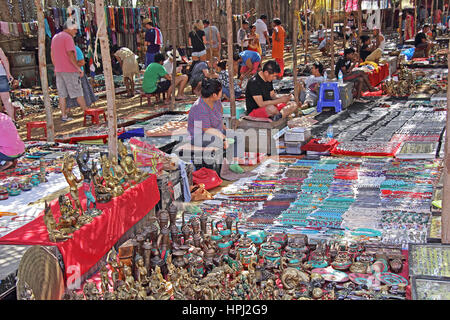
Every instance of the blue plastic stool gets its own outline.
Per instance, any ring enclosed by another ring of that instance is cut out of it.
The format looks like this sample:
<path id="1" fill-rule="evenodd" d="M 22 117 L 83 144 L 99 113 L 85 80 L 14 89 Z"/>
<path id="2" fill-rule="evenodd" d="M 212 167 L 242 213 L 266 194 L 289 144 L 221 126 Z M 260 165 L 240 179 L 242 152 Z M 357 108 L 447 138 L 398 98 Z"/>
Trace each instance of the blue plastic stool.
<path id="1" fill-rule="evenodd" d="M 325 82 L 320 85 L 318 102 L 317 105 L 317 112 L 322 112 L 322 107 L 334 107 L 336 113 L 342 111 L 342 103 L 340 99 L 340 94 L 338 84 L 337 82 Z"/>

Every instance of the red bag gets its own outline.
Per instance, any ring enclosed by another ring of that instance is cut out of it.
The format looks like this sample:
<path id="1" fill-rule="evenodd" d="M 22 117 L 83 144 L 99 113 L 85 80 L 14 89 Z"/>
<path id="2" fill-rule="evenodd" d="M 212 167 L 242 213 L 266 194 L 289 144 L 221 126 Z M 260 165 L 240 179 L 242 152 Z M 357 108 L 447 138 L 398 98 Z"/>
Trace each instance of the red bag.
<path id="1" fill-rule="evenodd" d="M 193 173 L 193 181 L 194 185 L 197 184 L 204 184 L 206 190 L 209 190 L 218 186 L 222 184 L 222 180 L 218 175 L 216 171 L 206 168 L 205 169 L 204 167 L 194 172 Z"/>

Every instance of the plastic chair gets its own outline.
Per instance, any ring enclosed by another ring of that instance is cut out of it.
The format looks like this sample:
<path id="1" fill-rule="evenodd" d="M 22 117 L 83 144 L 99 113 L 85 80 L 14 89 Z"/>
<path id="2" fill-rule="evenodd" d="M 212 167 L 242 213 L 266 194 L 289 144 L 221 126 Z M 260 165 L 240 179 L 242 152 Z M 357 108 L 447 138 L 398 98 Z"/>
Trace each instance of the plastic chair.
<path id="1" fill-rule="evenodd" d="M 317 112 L 322 112 L 322 107 L 334 107 L 336 113 L 342 111 L 342 103 L 340 97 L 339 87 L 337 82 L 325 82 L 321 84 L 319 91 L 319 96 L 317 106 Z"/>
<path id="2" fill-rule="evenodd" d="M 91 120 L 92 124 L 99 124 L 99 116 L 103 114 L 105 122 L 107 122 L 106 114 L 104 109 L 99 108 L 97 109 L 89 109 L 85 110 L 84 114 L 84 118 L 83 125 L 86 126 L 86 120 L 87 116 L 91 116 Z"/>
<path id="3" fill-rule="evenodd" d="M 149 93 L 141 92 L 140 97 L 140 105 L 142 108 L 142 104 L 143 98 L 147 98 L 147 102 L 149 106 L 151 103 L 151 97 L 155 97 L 157 103 L 158 102 L 162 99 L 161 98 L 160 93 Z M 164 100 L 166 97 L 166 92 L 162 93 Z"/>
<path id="4" fill-rule="evenodd" d="M 33 128 L 44 128 L 45 137 L 47 137 L 47 132 L 46 121 L 31 121 L 33 122 L 28 122 L 26 123 L 27 131 L 27 140 L 30 140 L 31 138 L 31 132 Z"/>

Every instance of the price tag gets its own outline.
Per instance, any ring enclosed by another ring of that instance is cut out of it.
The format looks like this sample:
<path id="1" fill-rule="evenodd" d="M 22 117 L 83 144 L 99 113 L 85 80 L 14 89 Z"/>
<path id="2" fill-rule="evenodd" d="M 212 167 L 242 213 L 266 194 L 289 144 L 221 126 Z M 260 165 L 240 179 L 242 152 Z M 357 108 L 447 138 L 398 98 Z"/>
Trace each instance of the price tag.
<path id="1" fill-rule="evenodd" d="M 179 183 L 175 185 L 173 189 L 174 191 L 174 198 L 175 200 L 179 199 L 182 193 L 181 188 L 181 184 L 179 181 Z"/>

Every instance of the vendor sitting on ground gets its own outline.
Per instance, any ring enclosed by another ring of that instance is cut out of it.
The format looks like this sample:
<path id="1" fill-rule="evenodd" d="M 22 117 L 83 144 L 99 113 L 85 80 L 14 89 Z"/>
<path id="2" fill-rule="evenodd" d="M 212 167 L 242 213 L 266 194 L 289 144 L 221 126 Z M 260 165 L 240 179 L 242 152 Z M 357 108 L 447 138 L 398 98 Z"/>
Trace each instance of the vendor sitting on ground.
<path id="1" fill-rule="evenodd" d="M 18 158 L 23 154 L 25 150 L 25 146 L 19 135 L 16 127 L 12 119 L 7 115 L 3 113 L 0 113 L 0 126 L 1 130 L 0 141 L 0 171 L 1 171 L 15 167 Z"/>
<path id="2" fill-rule="evenodd" d="M 223 95 L 226 99 L 230 99 L 229 83 L 229 74 L 227 70 L 227 61 L 225 60 L 221 60 L 216 66 L 216 70 L 218 74 L 218 79 L 222 86 L 222 89 Z M 234 84 L 235 98 L 239 98 L 242 94 L 242 91 L 236 80 L 234 80 Z"/>
<path id="3" fill-rule="evenodd" d="M 305 82 L 301 81 L 297 83 L 298 88 L 297 93 L 298 91 L 300 95 L 299 99 L 301 103 L 302 101 L 301 109 L 306 109 L 317 105 L 318 96 L 319 92 L 320 84 L 324 82 L 325 78 L 323 76 L 323 65 L 319 62 L 315 62 L 312 66 L 311 71 L 312 75 L 305 79 Z"/>
<path id="4" fill-rule="evenodd" d="M 120 48 L 115 44 L 112 49 L 115 57 L 118 61 L 120 65 L 122 70 L 124 83 L 126 87 L 127 97 L 133 97 L 135 92 L 135 76 L 139 74 L 139 65 L 137 61 L 137 56 L 128 48 L 124 47 Z"/>
<path id="5" fill-rule="evenodd" d="M 343 77 L 344 82 L 348 81 L 356 83 L 354 88 L 356 92 L 355 96 L 356 102 L 365 103 L 361 99 L 361 95 L 364 84 L 371 92 L 378 91 L 378 89 L 374 88 L 370 83 L 368 76 L 365 72 L 361 71 L 352 71 L 352 70 L 358 62 L 359 59 L 355 59 L 355 50 L 352 48 L 348 48 L 344 50 L 344 56 L 340 58 L 336 64 L 335 69 L 335 75 L 337 79 L 338 77 L 339 71 L 342 71 Z"/>
<path id="6" fill-rule="evenodd" d="M 415 49 L 414 53 L 413 58 L 425 58 L 429 57 L 431 49 L 433 45 L 430 41 L 428 41 L 426 34 L 422 32 L 420 32 L 416 35 L 415 40 Z"/>
<path id="7" fill-rule="evenodd" d="M 170 103 L 170 99 L 172 91 L 171 80 L 171 75 L 167 73 L 163 66 L 164 60 L 164 56 L 161 52 L 154 55 L 154 62 L 149 64 L 144 73 L 144 77 L 142 87 L 144 93 L 149 94 L 153 93 L 157 94 L 167 92 L 168 94 L 165 103 Z M 160 81 L 161 78 L 165 78 L 165 80 Z"/>
<path id="8" fill-rule="evenodd" d="M 261 57 L 259 53 L 255 51 L 246 50 L 240 53 L 233 56 L 234 64 L 234 70 L 236 74 L 240 66 L 240 79 L 241 81 L 250 77 L 256 74 L 260 65 L 261 61 Z"/>
<path id="9" fill-rule="evenodd" d="M 272 59 L 264 64 L 262 71 L 260 71 L 249 80 L 247 85 L 245 94 L 246 98 L 246 113 L 250 116 L 260 118 L 269 118 L 275 121 L 286 117 L 294 112 L 297 108 L 296 103 L 285 105 L 291 100 L 291 95 L 277 95 L 274 90 L 272 81 L 276 79 L 281 70 L 277 62 Z"/>
<path id="10" fill-rule="evenodd" d="M 206 78 L 201 81 L 201 95 L 194 103 L 190 109 L 188 117 L 188 131 L 191 145 L 203 148 L 208 147 L 216 148 L 225 152 L 230 146 L 230 141 L 226 136 L 226 128 L 223 122 L 223 109 L 221 101 L 222 93 L 222 87 L 220 83 L 217 79 L 208 79 Z M 230 165 L 224 156 L 220 174 L 223 179 L 230 180 L 236 180 L 246 175 L 241 167 L 237 163 Z M 234 152 L 233 157 L 237 155 L 237 144 L 233 143 Z"/>
<path id="11" fill-rule="evenodd" d="M 371 41 L 370 37 L 366 35 L 363 35 L 360 37 L 362 45 L 360 49 L 360 57 L 362 62 L 366 61 L 367 57 L 376 49 L 372 46 L 371 45 Z"/>
<path id="12" fill-rule="evenodd" d="M 433 40 L 433 33 L 430 26 L 427 24 L 426 23 L 423 27 L 422 31 L 420 32 L 422 32 L 426 35 L 428 40 L 431 41 Z"/>
<path id="13" fill-rule="evenodd" d="M 319 43 L 318 49 L 322 54 L 324 56 L 329 56 L 329 52 L 328 52 L 331 45 L 331 39 L 332 38 L 328 37 L 324 39 Z"/>
<path id="14" fill-rule="evenodd" d="M 177 66 L 177 74 L 175 78 L 175 91 L 178 87 L 178 91 L 176 95 L 176 100 L 182 100 L 189 99 L 184 95 L 184 91 L 188 81 L 188 76 L 184 74 L 181 74 L 182 66 Z M 167 52 L 168 58 L 165 60 L 163 65 L 168 74 L 172 75 L 173 69 L 173 55 L 172 51 L 168 51 L 170 52 Z M 177 53 L 176 60 L 178 62 L 182 62 L 181 57 L 177 50 L 176 55 Z"/>
<path id="15" fill-rule="evenodd" d="M 382 35 L 379 28 L 378 27 L 374 27 L 373 32 L 374 40 L 375 40 L 373 45 L 369 46 L 370 42 L 368 43 L 366 42 L 371 52 L 366 58 L 365 61 L 371 61 L 377 63 L 378 63 L 382 55 L 383 51 L 385 47 L 385 39 L 384 35 Z M 361 39 L 362 41 L 362 36 Z"/>
<path id="16" fill-rule="evenodd" d="M 204 78 L 215 79 L 219 77 L 214 71 L 214 66 L 217 64 L 215 57 L 212 62 L 208 61 L 193 61 L 194 65 L 191 68 L 190 74 L 190 78 L 189 82 L 192 88 L 192 93 L 197 96 L 200 96 L 201 92 L 201 83 Z"/>

